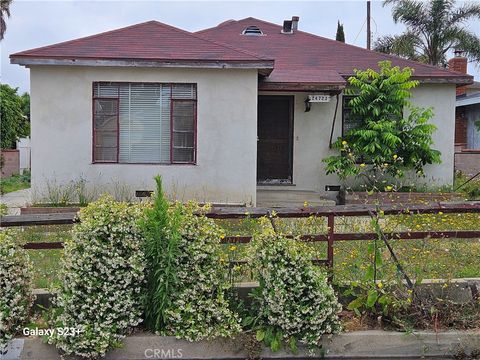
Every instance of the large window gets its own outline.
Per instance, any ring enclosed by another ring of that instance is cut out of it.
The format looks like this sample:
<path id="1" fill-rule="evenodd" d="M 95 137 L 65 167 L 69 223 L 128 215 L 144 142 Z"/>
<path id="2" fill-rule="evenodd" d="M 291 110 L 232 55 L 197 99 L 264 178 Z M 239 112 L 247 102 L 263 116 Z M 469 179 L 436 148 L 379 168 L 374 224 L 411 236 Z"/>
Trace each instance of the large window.
<path id="1" fill-rule="evenodd" d="M 127 83 L 95 82 L 93 86 L 93 161 L 101 163 L 157 163 L 161 164 L 180 163 L 192 164 L 196 162 L 196 84 Z"/>

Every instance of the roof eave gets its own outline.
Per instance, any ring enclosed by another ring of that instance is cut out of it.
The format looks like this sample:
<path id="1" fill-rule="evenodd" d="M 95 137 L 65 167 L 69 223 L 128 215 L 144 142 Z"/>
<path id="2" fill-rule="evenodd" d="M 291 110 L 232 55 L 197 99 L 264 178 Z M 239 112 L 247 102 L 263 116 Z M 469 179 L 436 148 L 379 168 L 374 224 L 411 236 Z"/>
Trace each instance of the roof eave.
<path id="1" fill-rule="evenodd" d="M 415 76 L 415 75 L 410 78 L 416 80 L 423 84 L 456 84 L 460 86 L 472 84 L 474 83 L 474 78 L 470 75 L 461 75 L 457 76 L 453 75 L 445 76 Z M 352 76 L 355 76 L 355 74 L 342 74 L 341 76 L 346 79 Z"/>
<path id="2" fill-rule="evenodd" d="M 45 65 L 56 66 L 87 66 L 110 67 L 146 67 L 169 68 L 193 68 L 238 69 L 258 69 L 262 75 L 268 75 L 273 71 L 274 65 L 274 60 L 171 60 L 139 59 L 105 59 L 83 58 L 54 58 L 26 56 L 10 55 L 10 63 L 16 64 L 28 67 L 29 66 Z"/>
<path id="3" fill-rule="evenodd" d="M 412 79 L 417 80 L 421 83 L 428 84 L 455 84 L 460 86 L 461 85 L 468 85 L 473 83 L 473 77 L 471 76 L 447 76 L 443 77 L 439 76 L 431 77 L 427 77 L 413 76 Z"/>
<path id="4" fill-rule="evenodd" d="M 472 98 L 458 99 L 456 101 L 456 107 L 467 106 L 480 104 L 480 97 L 470 97 Z"/>
<path id="5" fill-rule="evenodd" d="M 318 91 L 339 92 L 345 88 L 346 83 L 330 83 L 294 82 L 278 82 L 260 81 L 258 85 L 258 91 L 292 91 L 301 92 Z"/>

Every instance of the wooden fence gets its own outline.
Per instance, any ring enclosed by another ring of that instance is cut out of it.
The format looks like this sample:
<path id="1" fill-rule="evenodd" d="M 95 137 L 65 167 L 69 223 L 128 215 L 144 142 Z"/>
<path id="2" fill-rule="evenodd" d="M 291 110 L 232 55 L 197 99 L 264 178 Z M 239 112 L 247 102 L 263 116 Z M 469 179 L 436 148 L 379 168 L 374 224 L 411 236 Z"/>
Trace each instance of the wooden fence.
<path id="1" fill-rule="evenodd" d="M 327 242 L 327 259 L 318 259 L 313 261 L 318 264 L 325 264 L 331 268 L 334 260 L 333 249 L 335 241 L 373 240 L 378 238 L 378 234 L 373 232 L 365 233 L 335 233 L 335 217 L 349 217 L 374 216 L 380 211 L 385 215 L 393 215 L 436 214 L 440 213 L 447 214 L 479 213 L 479 226 L 477 230 L 422 231 L 416 231 L 388 233 L 382 234 L 389 239 L 401 239 L 406 240 L 432 238 L 457 238 L 461 239 L 480 238 L 480 202 L 470 202 L 472 203 L 450 204 L 398 206 L 391 205 L 379 207 L 372 205 L 352 205 L 321 207 L 291 208 L 280 208 L 276 209 L 264 208 L 226 207 L 212 208 L 205 216 L 214 219 L 229 219 L 256 218 L 267 216 L 274 216 L 280 218 L 290 218 L 327 217 L 328 233 L 320 234 L 304 234 L 300 236 L 302 241 Z M 16 227 L 42 225 L 52 225 L 73 224 L 79 220 L 74 213 L 63 213 L 57 214 L 5 216 L 0 217 L 0 227 Z M 63 249 L 63 242 L 31 242 L 24 245 L 24 249 Z M 251 241 L 252 236 L 227 236 L 221 242 L 226 243 L 247 243 Z M 234 263 L 242 263 L 241 260 Z"/>

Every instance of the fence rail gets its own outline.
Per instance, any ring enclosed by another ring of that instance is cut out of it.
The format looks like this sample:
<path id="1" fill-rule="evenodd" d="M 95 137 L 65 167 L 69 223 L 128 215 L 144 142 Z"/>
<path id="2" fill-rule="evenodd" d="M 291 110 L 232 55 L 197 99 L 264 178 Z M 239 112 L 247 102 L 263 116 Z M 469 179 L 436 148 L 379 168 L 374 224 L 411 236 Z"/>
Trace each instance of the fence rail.
<path id="1" fill-rule="evenodd" d="M 326 264 L 329 268 L 333 267 L 333 247 L 335 241 L 347 241 L 370 240 L 378 239 L 378 234 L 373 232 L 365 233 L 335 233 L 335 217 L 351 217 L 372 216 L 380 212 L 385 215 L 420 214 L 436 214 L 440 213 L 447 214 L 480 213 L 480 202 L 471 202 L 456 204 L 402 205 L 388 205 L 379 207 L 374 205 L 351 205 L 320 207 L 292 208 L 271 208 L 219 207 L 213 208 L 203 215 L 213 219 L 227 219 L 256 218 L 274 215 L 279 218 L 327 217 L 328 230 L 327 234 L 308 234 L 300 235 L 301 241 L 322 242 L 327 242 L 327 259 L 317 259 L 312 261 L 317 264 Z M 59 225 L 72 224 L 79 221 L 75 213 L 63 213 L 59 214 L 0 216 L 0 227 L 14 227 L 44 225 Z M 480 238 L 480 214 L 479 217 L 479 230 L 423 231 L 385 233 L 387 239 L 411 240 L 429 238 L 458 238 L 462 239 L 475 238 Z M 24 249 L 63 249 L 63 242 L 31 242 L 24 245 Z M 225 243 L 247 243 L 252 240 L 252 236 L 228 236 L 221 240 Z M 245 262 L 235 260 L 234 264 L 240 264 Z"/>

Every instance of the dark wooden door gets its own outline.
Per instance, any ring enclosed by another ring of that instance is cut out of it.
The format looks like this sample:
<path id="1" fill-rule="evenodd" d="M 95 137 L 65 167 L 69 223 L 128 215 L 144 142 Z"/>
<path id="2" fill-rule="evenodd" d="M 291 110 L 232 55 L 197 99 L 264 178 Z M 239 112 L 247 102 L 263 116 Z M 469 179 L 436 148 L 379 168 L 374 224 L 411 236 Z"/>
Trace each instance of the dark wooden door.
<path id="1" fill-rule="evenodd" d="M 260 183 L 292 183 L 293 133 L 293 97 L 289 96 L 259 96 L 258 103 L 258 126 L 257 157 L 257 181 Z"/>

